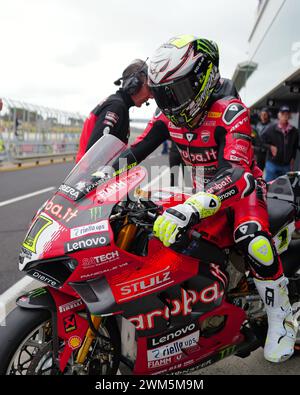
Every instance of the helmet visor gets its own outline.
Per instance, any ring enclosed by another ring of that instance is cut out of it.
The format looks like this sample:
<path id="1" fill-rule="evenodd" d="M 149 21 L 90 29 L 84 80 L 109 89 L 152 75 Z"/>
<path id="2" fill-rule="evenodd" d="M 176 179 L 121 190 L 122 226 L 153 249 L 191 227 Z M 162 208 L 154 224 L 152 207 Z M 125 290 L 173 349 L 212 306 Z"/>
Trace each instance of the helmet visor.
<path id="1" fill-rule="evenodd" d="M 149 84 L 151 90 L 154 98 L 159 108 L 165 112 L 176 112 L 181 109 L 185 107 L 195 96 L 200 90 L 199 83 L 197 80 L 195 75 L 192 75 L 173 82 L 164 84 L 156 85 Z"/>

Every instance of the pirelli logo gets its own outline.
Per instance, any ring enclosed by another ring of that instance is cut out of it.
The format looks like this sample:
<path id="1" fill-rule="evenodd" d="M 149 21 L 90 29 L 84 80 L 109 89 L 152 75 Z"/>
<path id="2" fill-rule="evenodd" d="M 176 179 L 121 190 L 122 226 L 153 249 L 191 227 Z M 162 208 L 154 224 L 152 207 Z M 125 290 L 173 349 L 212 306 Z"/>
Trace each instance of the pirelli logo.
<path id="1" fill-rule="evenodd" d="M 210 118 L 215 118 L 213 119 L 221 118 L 222 114 L 221 112 L 208 112 L 208 113 L 207 117 Z"/>

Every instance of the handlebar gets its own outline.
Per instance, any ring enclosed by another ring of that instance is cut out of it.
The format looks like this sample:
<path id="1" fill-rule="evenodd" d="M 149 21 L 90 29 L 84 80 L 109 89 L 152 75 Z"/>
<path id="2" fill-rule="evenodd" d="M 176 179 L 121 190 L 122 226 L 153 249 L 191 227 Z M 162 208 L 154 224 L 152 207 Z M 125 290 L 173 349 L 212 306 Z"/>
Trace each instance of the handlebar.
<path id="1" fill-rule="evenodd" d="M 197 230 L 191 230 L 189 234 L 191 238 L 197 241 L 201 239 L 202 238 L 202 234 L 201 233 L 196 231 Z"/>

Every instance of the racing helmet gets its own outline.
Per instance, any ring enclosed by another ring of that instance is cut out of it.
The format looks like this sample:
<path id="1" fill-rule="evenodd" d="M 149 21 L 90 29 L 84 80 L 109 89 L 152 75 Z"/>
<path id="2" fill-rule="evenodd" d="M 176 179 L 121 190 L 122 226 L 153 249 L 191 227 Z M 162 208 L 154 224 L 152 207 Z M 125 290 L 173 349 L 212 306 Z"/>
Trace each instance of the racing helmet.
<path id="1" fill-rule="evenodd" d="M 161 110 L 170 120 L 176 126 L 191 129 L 195 128 L 199 122 L 199 115 L 205 112 L 209 99 L 218 83 L 220 76 L 218 67 L 219 65 L 219 53 L 217 44 L 210 40 L 200 38 L 190 35 L 183 35 L 172 38 L 166 43 L 160 46 L 154 53 L 150 60 L 150 64 L 148 72 L 148 82 L 154 98 L 158 106 Z"/>

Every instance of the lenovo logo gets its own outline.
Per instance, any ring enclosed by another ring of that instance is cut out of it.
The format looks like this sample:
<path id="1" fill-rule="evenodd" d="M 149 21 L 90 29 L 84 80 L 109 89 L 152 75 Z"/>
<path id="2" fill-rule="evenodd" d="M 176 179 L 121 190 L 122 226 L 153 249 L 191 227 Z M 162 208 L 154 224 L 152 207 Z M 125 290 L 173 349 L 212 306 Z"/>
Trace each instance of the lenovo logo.
<path id="1" fill-rule="evenodd" d="M 82 238 L 82 239 L 71 242 L 66 243 L 65 246 L 65 252 L 68 253 L 86 249 L 91 248 L 99 247 L 108 245 L 109 243 L 109 237 L 105 235 L 101 235 L 101 236 L 90 237 Z"/>
<path id="2" fill-rule="evenodd" d="M 151 343 L 148 345 L 151 347 L 156 347 L 167 342 L 174 340 L 183 336 L 184 335 L 186 335 L 195 330 L 196 326 L 194 323 L 193 323 L 188 326 L 181 328 L 174 332 L 168 333 L 167 335 L 160 337 L 156 337 L 151 339 Z"/>

